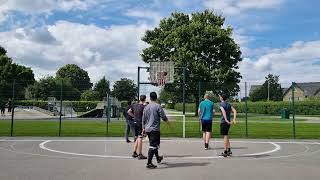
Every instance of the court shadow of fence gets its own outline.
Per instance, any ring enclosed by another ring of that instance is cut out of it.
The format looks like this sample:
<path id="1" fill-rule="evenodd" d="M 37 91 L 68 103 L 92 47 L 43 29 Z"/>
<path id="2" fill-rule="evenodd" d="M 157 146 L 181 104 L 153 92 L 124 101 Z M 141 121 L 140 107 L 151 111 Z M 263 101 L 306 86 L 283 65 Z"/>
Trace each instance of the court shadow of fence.
<path id="1" fill-rule="evenodd" d="M 164 163 L 162 163 L 160 164 L 165 166 L 157 168 L 159 169 L 174 168 L 192 167 L 198 166 L 203 167 L 201 166 L 206 166 L 210 164 L 209 162 L 202 162 L 198 163 L 192 162 L 187 162 L 175 163 L 169 162 L 171 163 L 166 162 Z"/>

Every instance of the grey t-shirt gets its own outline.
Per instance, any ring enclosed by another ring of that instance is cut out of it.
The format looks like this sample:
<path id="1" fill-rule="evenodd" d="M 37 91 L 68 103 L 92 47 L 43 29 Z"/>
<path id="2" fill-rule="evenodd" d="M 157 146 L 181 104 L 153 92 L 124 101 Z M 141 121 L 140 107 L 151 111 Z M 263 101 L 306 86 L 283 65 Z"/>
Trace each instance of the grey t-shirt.
<path id="1" fill-rule="evenodd" d="M 164 111 L 160 105 L 154 102 L 152 102 L 144 108 L 144 111 L 142 121 L 143 122 L 142 125 L 145 130 L 145 132 L 158 131 L 160 131 L 160 118 L 161 118 L 165 121 L 169 120 L 168 119 Z"/>

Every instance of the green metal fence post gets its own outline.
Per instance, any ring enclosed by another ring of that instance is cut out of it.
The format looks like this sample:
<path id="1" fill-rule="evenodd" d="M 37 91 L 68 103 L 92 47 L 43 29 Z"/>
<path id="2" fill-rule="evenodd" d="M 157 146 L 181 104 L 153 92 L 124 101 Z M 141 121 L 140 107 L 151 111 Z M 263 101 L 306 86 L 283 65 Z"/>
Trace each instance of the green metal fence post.
<path id="1" fill-rule="evenodd" d="M 14 121 L 14 112 L 15 106 L 14 102 L 15 96 L 15 80 L 13 80 L 12 89 L 12 102 L 11 100 L 12 105 L 11 120 L 11 129 L 10 134 L 12 138 L 13 135 L 13 131 L 14 125 L 13 127 Z"/>
<path id="2" fill-rule="evenodd" d="M 63 88 L 63 81 L 61 78 L 60 89 L 60 105 L 59 120 L 59 136 L 61 136 L 61 132 L 62 120 L 62 101 L 63 103 L 62 99 L 63 93 L 62 94 Z"/>
<path id="3" fill-rule="evenodd" d="M 183 115 L 185 115 L 185 94 L 186 92 L 185 93 L 186 83 L 186 76 L 185 78 L 186 74 L 186 68 L 184 65 L 183 70 Z"/>
<path id="4" fill-rule="evenodd" d="M 245 82 L 245 124 L 246 128 L 245 126 L 246 132 L 246 137 L 248 137 L 248 111 L 247 98 L 248 100 L 247 95 L 247 82 Z"/>
<path id="5" fill-rule="evenodd" d="M 295 108 L 294 103 L 295 99 L 293 98 L 295 98 L 294 94 L 295 88 L 295 82 L 292 82 L 292 111 L 293 125 L 293 138 L 296 139 L 296 130 L 295 115 Z"/>

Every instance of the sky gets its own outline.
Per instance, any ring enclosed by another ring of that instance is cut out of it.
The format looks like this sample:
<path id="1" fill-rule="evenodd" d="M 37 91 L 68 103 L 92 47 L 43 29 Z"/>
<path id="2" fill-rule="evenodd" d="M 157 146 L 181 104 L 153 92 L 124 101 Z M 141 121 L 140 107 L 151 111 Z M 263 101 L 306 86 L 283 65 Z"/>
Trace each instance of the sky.
<path id="1" fill-rule="evenodd" d="M 320 12 L 317 7 L 320 7 L 320 1 L 316 0 L 180 0 L 49 0 L 0 0 L 0 44 L 8 51 L 8 55 L 13 58 L 15 62 L 32 68 L 37 79 L 50 75 L 54 75 L 58 68 L 69 63 L 75 63 L 88 72 L 92 82 L 96 82 L 104 76 L 113 82 L 123 77 L 137 80 L 137 66 L 146 66 L 141 59 L 141 51 L 148 46 L 141 40 L 146 30 L 156 27 L 161 19 L 169 16 L 173 12 L 191 13 L 210 9 L 226 18 L 225 26 L 233 27 L 233 37 L 241 48 L 243 61 L 239 65 L 239 70 L 242 76 L 242 82 L 248 82 L 253 84 L 262 82 L 268 73 L 280 75 L 280 81 L 285 84 L 292 82 L 320 82 Z M 142 77 L 147 77 L 146 72 Z"/>

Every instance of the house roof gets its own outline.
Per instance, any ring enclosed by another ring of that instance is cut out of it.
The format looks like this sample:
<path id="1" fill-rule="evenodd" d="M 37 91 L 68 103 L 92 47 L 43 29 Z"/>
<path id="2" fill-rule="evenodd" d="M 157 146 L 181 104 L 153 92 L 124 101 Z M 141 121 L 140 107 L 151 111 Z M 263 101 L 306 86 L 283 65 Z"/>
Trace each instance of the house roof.
<path id="1" fill-rule="evenodd" d="M 304 83 L 296 83 L 297 87 L 298 87 L 302 90 L 303 90 L 305 96 L 313 96 L 317 94 L 319 92 L 320 88 L 320 82 L 308 82 Z M 284 94 L 286 94 L 290 88 L 292 87 L 288 88 Z"/>
<path id="2" fill-rule="evenodd" d="M 296 83 L 298 87 L 299 87 L 304 91 L 304 95 L 307 96 L 314 96 L 316 93 L 320 88 L 320 82 L 310 82 L 308 83 Z"/>
<path id="3" fill-rule="evenodd" d="M 253 91 L 254 91 L 262 87 L 262 85 L 251 85 L 249 93 L 249 95 L 253 93 Z"/>

